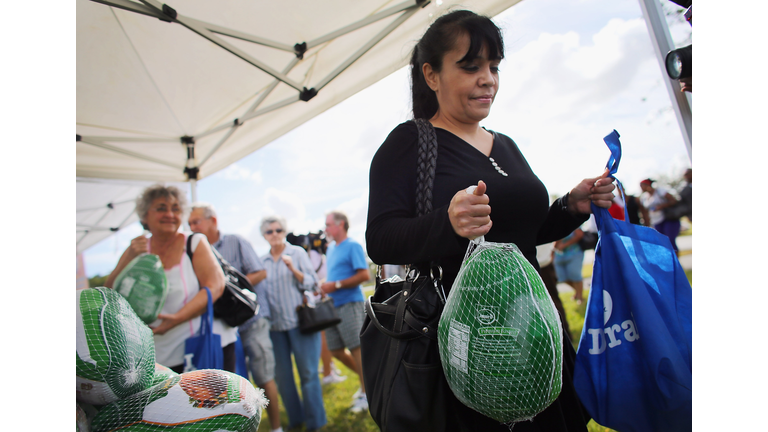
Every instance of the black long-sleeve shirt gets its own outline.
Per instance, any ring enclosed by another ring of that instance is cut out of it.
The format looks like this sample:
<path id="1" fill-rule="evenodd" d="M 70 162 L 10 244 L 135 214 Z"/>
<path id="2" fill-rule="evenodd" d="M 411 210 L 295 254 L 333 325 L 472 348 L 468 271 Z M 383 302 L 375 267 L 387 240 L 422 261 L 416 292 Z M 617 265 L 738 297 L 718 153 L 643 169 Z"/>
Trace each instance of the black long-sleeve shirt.
<path id="1" fill-rule="evenodd" d="M 440 264 L 444 272 L 443 285 L 449 290 L 457 274 L 468 245 L 468 240 L 455 234 L 448 216 L 448 208 L 453 195 L 482 180 L 486 183 L 493 224 L 485 239 L 494 242 L 515 243 L 531 264 L 538 269 L 535 246 L 565 237 L 587 219 L 574 217 L 564 210 L 558 199 L 550 207 L 546 188 L 533 172 L 514 141 L 508 137 L 494 132 L 494 139 L 490 156 L 507 176 L 497 170 L 490 159 L 470 144 L 445 129 L 435 129 L 438 145 L 438 153 L 433 192 L 433 211 L 427 215 L 416 218 L 416 171 L 418 139 L 417 128 L 413 122 L 405 122 L 394 129 L 376 153 L 371 164 L 369 201 L 366 237 L 368 255 L 374 262 L 382 264 L 408 264 L 434 261 Z"/>

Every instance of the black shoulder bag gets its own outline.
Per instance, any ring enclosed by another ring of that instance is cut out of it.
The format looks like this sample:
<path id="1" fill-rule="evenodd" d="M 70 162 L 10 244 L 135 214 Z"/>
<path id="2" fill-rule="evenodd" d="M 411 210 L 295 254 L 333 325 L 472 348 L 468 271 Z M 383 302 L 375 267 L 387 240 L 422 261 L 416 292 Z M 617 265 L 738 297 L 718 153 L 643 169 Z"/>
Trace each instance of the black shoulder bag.
<path id="1" fill-rule="evenodd" d="M 445 430 L 447 417 L 445 397 L 447 386 L 440 360 L 437 338 L 437 327 L 445 302 L 445 296 L 441 282 L 441 268 L 430 263 L 411 264 L 405 280 L 396 276 L 382 281 L 377 271 L 375 293 L 365 301 L 366 317 L 360 334 L 363 377 L 369 404 L 370 413 L 382 432 L 395 431 L 415 431 L 424 432 Z M 437 155 L 437 142 L 433 127 L 427 120 L 415 119 L 419 132 L 416 206 L 419 217 L 432 211 L 432 193 Z"/>
<path id="2" fill-rule="evenodd" d="M 232 327 L 236 327 L 244 323 L 258 313 L 259 307 L 253 288 L 245 275 L 244 275 L 223 258 L 217 250 L 211 244 L 211 249 L 218 261 L 221 267 L 225 277 L 225 288 L 223 294 L 214 304 L 214 317 L 220 318 L 228 325 Z M 186 250 L 191 262 L 193 259 L 193 253 L 191 250 L 191 241 L 194 234 L 190 234 L 187 239 Z"/>

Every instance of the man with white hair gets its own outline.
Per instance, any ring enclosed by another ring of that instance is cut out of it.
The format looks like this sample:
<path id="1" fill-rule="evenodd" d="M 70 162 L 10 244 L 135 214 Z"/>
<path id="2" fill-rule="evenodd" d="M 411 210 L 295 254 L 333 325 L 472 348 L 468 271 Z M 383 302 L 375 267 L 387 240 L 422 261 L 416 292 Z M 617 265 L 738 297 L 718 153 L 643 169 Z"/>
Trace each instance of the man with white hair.
<path id="1" fill-rule="evenodd" d="M 270 313 L 265 290 L 260 282 L 265 280 L 267 273 L 249 241 L 237 234 L 222 234 L 218 229 L 216 212 L 213 206 L 207 203 L 194 203 L 188 221 L 191 231 L 205 234 L 209 242 L 231 265 L 244 274 L 254 288 L 259 304 L 259 313 L 238 327 L 239 331 L 248 360 L 248 367 L 255 383 L 264 390 L 269 402 L 267 410 L 272 432 L 281 432 L 278 393 L 274 378 L 275 362 L 272 344 L 269 334 L 270 322 Z"/>

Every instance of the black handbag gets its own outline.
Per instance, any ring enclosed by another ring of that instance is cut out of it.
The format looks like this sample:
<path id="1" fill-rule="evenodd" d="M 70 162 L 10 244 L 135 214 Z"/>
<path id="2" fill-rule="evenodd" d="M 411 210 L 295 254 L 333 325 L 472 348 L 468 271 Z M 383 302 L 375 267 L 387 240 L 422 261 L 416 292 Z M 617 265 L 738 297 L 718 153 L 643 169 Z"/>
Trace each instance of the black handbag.
<path id="1" fill-rule="evenodd" d="M 395 431 L 444 431 L 447 425 L 446 396 L 448 389 L 440 359 L 437 338 L 437 327 L 445 302 L 445 297 L 441 282 L 441 269 L 437 266 L 423 263 L 411 265 L 405 280 L 395 276 L 383 281 L 377 272 L 375 292 L 365 302 L 366 315 L 360 336 L 363 377 L 371 415 L 382 432 Z M 437 155 L 437 141 L 431 124 L 427 120 L 415 119 L 419 136 L 416 206 L 418 216 L 432 211 L 431 194 Z"/>
<path id="2" fill-rule="evenodd" d="M 236 327 L 244 323 L 258 313 L 259 307 L 256 296 L 252 286 L 246 277 L 221 256 L 219 252 L 211 245 L 211 249 L 219 262 L 225 277 L 225 288 L 220 298 L 216 300 L 213 306 L 214 317 L 220 318 L 228 325 L 232 327 Z M 191 246 L 192 234 L 187 239 L 187 253 L 191 262 L 193 257 Z"/>
<path id="3" fill-rule="evenodd" d="M 303 304 L 296 307 L 299 324 L 299 329 L 302 334 L 309 334 L 323 330 L 336 325 L 342 321 L 339 317 L 334 305 L 334 301 L 331 297 L 327 296 L 321 300 L 316 302 L 314 306 Z"/>

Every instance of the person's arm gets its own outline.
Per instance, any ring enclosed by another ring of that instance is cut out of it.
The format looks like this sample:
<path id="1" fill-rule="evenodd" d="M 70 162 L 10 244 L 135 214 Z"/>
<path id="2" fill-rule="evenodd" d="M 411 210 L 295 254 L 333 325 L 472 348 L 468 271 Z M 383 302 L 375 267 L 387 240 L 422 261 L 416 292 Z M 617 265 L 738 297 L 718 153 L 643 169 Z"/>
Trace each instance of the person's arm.
<path id="1" fill-rule="evenodd" d="M 577 229 L 573 231 L 573 236 L 567 240 L 561 240 L 557 241 L 555 245 L 555 249 L 562 251 L 571 246 L 578 243 L 582 239 L 584 234 L 581 229 L 577 228 Z"/>
<path id="2" fill-rule="evenodd" d="M 192 261 L 193 268 L 200 285 L 200 291 L 176 313 L 158 315 L 158 319 L 162 320 L 161 324 L 153 329 L 153 334 L 162 334 L 180 324 L 203 314 L 207 306 L 207 294 L 203 288 L 208 287 L 214 302 L 223 294 L 225 279 L 223 272 L 210 247 L 205 236 L 199 235 L 200 240 L 193 254 Z"/>
<path id="3" fill-rule="evenodd" d="M 556 200 L 552 205 L 545 221 L 537 235 L 537 244 L 543 244 L 563 238 L 580 226 L 590 217 L 592 203 L 599 207 L 609 209 L 614 197 L 612 192 L 615 188 L 612 178 L 608 177 L 609 171 L 607 167 L 603 174 L 598 177 L 584 179 L 566 195 Z"/>
<path id="4" fill-rule="evenodd" d="M 664 202 L 658 205 L 657 204 L 656 210 L 660 210 L 674 206 L 678 201 L 674 196 L 669 193 L 665 193 L 664 198 Z"/>
<path id="5" fill-rule="evenodd" d="M 247 279 L 254 287 L 266 278 L 267 274 L 262 262 L 258 257 L 250 244 L 246 239 L 236 235 L 239 247 L 241 261 L 243 266 L 243 270 Z"/>
<path id="6" fill-rule="evenodd" d="M 144 236 L 142 235 L 131 240 L 129 247 L 124 252 L 121 256 L 115 269 L 110 274 L 104 284 L 105 287 L 113 288 L 114 281 L 122 270 L 137 256 L 143 253 L 147 253 L 149 249 L 149 240 Z"/>
<path id="7" fill-rule="evenodd" d="M 314 290 L 317 283 L 317 277 L 312 266 L 308 255 L 304 249 L 300 248 L 293 248 L 291 254 L 284 253 L 283 260 L 286 265 L 293 274 L 295 279 L 297 280 L 301 289 L 306 291 L 310 291 Z"/>
<path id="8" fill-rule="evenodd" d="M 340 287 L 336 289 L 336 281 L 330 281 L 326 282 L 321 285 L 321 291 L 327 293 L 332 293 L 340 289 L 345 289 L 356 288 L 361 284 L 370 280 L 370 273 L 368 269 L 357 269 L 355 274 L 347 278 L 340 280 Z"/>
<path id="9" fill-rule="evenodd" d="M 366 236 L 367 252 L 373 263 L 408 264 L 420 262 L 426 262 L 450 255 L 464 253 L 469 242 L 455 233 L 448 213 L 449 205 L 433 208 L 432 212 L 423 216 L 416 216 L 416 181 L 418 134 L 415 125 L 409 122 L 401 125 L 393 130 L 378 150 L 372 161 L 369 176 L 370 187 Z"/>
<path id="10" fill-rule="evenodd" d="M 252 286 L 255 286 L 266 278 L 267 274 L 266 270 L 260 270 L 255 272 L 249 273 L 245 275 L 247 279 L 248 279 Z"/>

